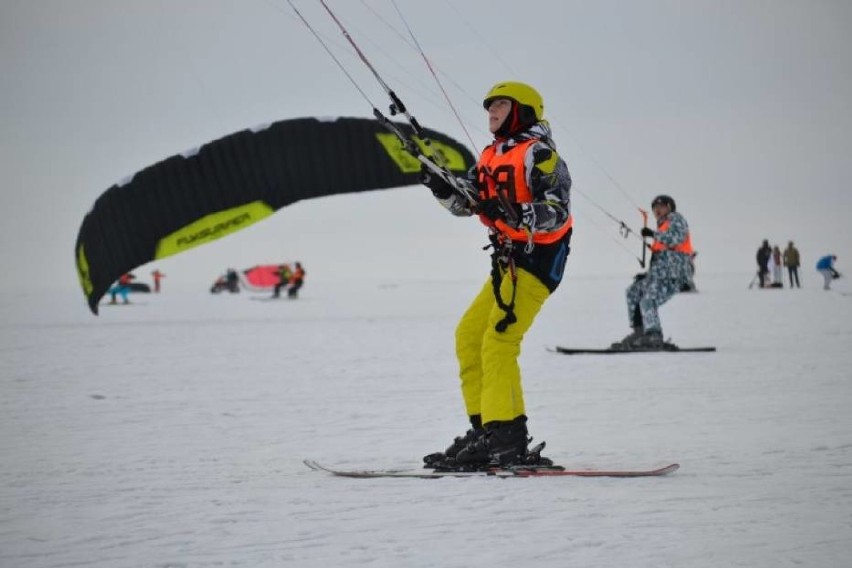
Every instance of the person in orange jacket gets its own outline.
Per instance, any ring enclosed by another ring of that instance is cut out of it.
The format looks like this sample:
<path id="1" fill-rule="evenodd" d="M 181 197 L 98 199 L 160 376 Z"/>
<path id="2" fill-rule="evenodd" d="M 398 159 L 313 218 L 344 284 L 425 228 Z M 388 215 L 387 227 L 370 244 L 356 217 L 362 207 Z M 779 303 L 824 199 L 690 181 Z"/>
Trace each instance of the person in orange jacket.
<path id="1" fill-rule="evenodd" d="M 457 437 L 447 449 L 424 457 L 427 466 L 478 469 L 493 465 L 546 464 L 550 461 L 540 456 L 540 448 L 529 449 L 527 418 L 518 359 L 523 338 L 545 302 L 560 284 L 569 250 L 572 227 L 570 200 L 571 179 L 566 163 L 557 153 L 549 125 L 543 118 L 543 98 L 532 86 L 511 81 L 496 84 L 484 97 L 483 103 L 494 140 L 483 151 L 476 166 L 466 179 L 443 178 L 424 168 L 421 178 L 442 205 L 456 216 L 475 216 L 487 228 L 493 249 L 491 272 L 458 324 L 455 336 L 462 395 L 471 428 L 462 436 Z"/>
<path id="2" fill-rule="evenodd" d="M 306 273 L 301 263 L 299 262 L 295 262 L 293 271 L 289 281 L 290 285 L 287 291 L 288 293 L 288 298 L 294 299 L 298 298 L 298 293 L 303 284 Z"/>

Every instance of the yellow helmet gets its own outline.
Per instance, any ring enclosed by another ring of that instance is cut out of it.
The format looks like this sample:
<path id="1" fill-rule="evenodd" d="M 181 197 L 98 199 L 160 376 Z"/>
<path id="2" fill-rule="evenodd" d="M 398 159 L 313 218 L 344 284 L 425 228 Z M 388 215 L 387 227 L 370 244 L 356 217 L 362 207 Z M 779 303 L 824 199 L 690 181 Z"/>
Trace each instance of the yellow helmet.
<path id="1" fill-rule="evenodd" d="M 486 95 L 483 101 L 483 105 L 486 110 L 493 100 L 499 98 L 506 98 L 515 101 L 522 107 L 526 106 L 531 110 L 534 115 L 536 122 L 542 120 L 544 110 L 542 97 L 534 88 L 524 83 L 508 81 L 495 84 Z"/>

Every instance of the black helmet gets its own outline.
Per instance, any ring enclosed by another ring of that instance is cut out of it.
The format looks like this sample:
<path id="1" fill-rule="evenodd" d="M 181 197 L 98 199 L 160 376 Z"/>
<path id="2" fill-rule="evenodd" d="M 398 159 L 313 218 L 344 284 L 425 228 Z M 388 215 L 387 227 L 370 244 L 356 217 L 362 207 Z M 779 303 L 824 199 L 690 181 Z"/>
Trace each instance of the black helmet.
<path id="1" fill-rule="evenodd" d="M 671 196 L 665 195 L 659 195 L 655 197 L 651 204 L 652 209 L 655 206 L 660 204 L 668 206 L 671 211 L 676 211 L 676 207 L 675 202 Z"/>

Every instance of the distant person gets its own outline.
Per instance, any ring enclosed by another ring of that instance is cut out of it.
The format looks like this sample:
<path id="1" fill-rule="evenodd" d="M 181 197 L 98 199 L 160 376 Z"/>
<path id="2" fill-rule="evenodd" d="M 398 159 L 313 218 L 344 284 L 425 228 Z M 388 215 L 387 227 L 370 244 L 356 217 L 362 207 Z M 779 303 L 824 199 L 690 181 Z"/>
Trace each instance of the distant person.
<path id="1" fill-rule="evenodd" d="M 130 285 L 135 276 L 131 273 L 126 273 L 120 276 L 115 286 L 109 289 L 109 293 L 111 296 L 110 304 L 117 304 L 116 296 L 120 295 L 124 304 L 129 304 L 129 300 L 128 296 L 130 289 Z"/>
<path id="2" fill-rule="evenodd" d="M 239 276 L 236 270 L 229 268 L 226 272 L 225 281 L 227 290 L 231 293 L 239 293 Z"/>
<path id="3" fill-rule="evenodd" d="M 214 282 L 209 292 L 216 294 L 221 292 L 226 289 L 226 281 L 224 275 L 220 275 Z"/>
<path id="4" fill-rule="evenodd" d="M 758 274 L 760 286 L 762 289 L 768 285 L 767 278 L 769 271 L 769 264 L 772 254 L 772 250 L 767 240 L 764 240 L 756 255 L 756 259 L 758 267 Z"/>
<path id="5" fill-rule="evenodd" d="M 667 195 L 659 195 L 652 202 L 651 206 L 657 222 L 657 230 L 646 227 L 641 230 L 642 237 L 650 237 L 654 239 L 651 245 L 652 254 L 648 272 L 637 277 L 626 292 L 628 319 L 633 331 L 620 341 L 612 344 L 612 348 L 622 350 L 652 350 L 664 348 L 663 332 L 657 309 L 678 292 L 688 283 L 690 276 L 690 262 L 693 252 L 687 220 L 676 209 L 674 199 Z"/>
<path id="6" fill-rule="evenodd" d="M 800 288 L 798 269 L 800 265 L 800 254 L 798 250 L 794 245 L 793 241 L 789 241 L 788 245 L 783 254 L 783 264 L 787 269 L 791 288 L 793 288 L 795 280 L 795 287 Z"/>
<path id="7" fill-rule="evenodd" d="M 782 254 L 779 247 L 775 245 L 772 250 L 772 260 L 771 264 L 772 274 L 772 287 L 783 288 Z"/>
<path id="8" fill-rule="evenodd" d="M 279 282 L 275 285 L 274 290 L 272 297 L 275 298 L 280 298 L 280 290 L 287 287 L 290 283 L 291 278 L 293 273 L 289 265 L 285 263 L 279 266 Z"/>
<path id="9" fill-rule="evenodd" d="M 300 262 L 295 262 L 295 267 L 289 281 L 290 285 L 288 289 L 288 298 L 294 299 L 298 298 L 298 291 L 302 286 L 306 273 Z"/>
<path id="10" fill-rule="evenodd" d="M 834 265 L 837 259 L 837 255 L 827 255 L 821 258 L 820 258 L 816 265 L 816 270 L 822 274 L 824 278 L 824 290 L 830 290 L 830 286 L 832 279 L 839 278 L 840 274 L 835 270 Z"/>
<path id="11" fill-rule="evenodd" d="M 153 279 L 154 287 L 154 292 L 159 293 L 161 288 L 160 283 L 161 279 L 166 276 L 156 268 L 151 274 Z"/>

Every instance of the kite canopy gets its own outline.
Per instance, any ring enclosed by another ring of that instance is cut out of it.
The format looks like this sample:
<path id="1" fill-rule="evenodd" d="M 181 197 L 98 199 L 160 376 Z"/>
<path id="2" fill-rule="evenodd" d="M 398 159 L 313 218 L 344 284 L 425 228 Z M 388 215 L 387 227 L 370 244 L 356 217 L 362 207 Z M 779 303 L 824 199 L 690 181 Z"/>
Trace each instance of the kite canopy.
<path id="1" fill-rule="evenodd" d="M 420 162 L 404 150 L 399 140 L 374 119 L 358 118 L 317 119 L 301 118 L 280 121 L 255 129 L 237 132 L 146 168 L 104 192 L 84 218 L 75 244 L 75 258 L 80 282 L 92 313 L 97 314 L 98 302 L 115 280 L 122 274 L 148 262 L 176 254 L 240 230 L 299 200 L 331 195 L 405 186 L 418 183 Z M 476 162 L 468 149 L 446 135 L 426 129 L 431 144 L 425 152 L 441 154 L 449 170 L 463 174 Z M 399 128 L 411 135 L 411 126 L 399 124 Z"/>
<path id="2" fill-rule="evenodd" d="M 281 281 L 280 270 L 280 265 L 259 265 L 243 271 L 245 281 L 252 287 L 260 289 L 273 288 Z"/>

